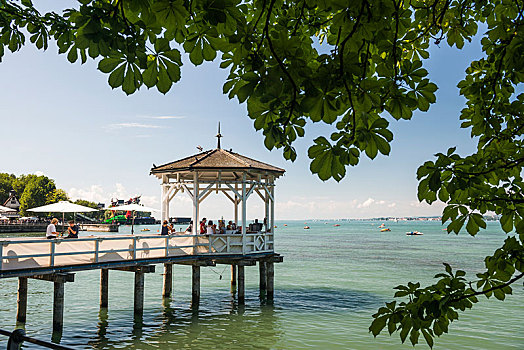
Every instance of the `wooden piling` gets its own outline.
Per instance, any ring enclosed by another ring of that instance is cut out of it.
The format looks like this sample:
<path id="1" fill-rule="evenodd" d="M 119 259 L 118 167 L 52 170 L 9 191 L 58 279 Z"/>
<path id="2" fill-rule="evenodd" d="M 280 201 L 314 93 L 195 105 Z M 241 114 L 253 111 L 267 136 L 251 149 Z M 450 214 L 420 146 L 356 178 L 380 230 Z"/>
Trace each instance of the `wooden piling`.
<path id="1" fill-rule="evenodd" d="M 236 265 L 232 264 L 231 267 L 231 286 L 232 288 L 236 287 L 237 281 L 237 276 L 236 269 L 237 271 Z"/>
<path id="2" fill-rule="evenodd" d="M 259 260 L 259 283 L 260 297 L 264 297 L 266 295 L 267 289 L 267 273 L 266 262 L 263 260 Z"/>
<path id="3" fill-rule="evenodd" d="M 24 323 L 26 322 L 27 306 L 27 293 L 28 295 L 27 277 L 19 277 L 18 291 L 17 310 L 17 314 L 16 318 L 17 322 Z"/>
<path id="4" fill-rule="evenodd" d="M 144 295 L 144 272 L 140 269 L 135 270 L 135 277 L 134 300 L 134 313 L 135 317 L 140 317 L 143 315 Z"/>
<path id="5" fill-rule="evenodd" d="M 197 307 L 198 307 L 200 299 L 200 266 L 196 265 L 192 265 L 192 306 Z"/>
<path id="6" fill-rule="evenodd" d="M 244 266 L 242 265 L 238 265 L 237 270 L 238 268 L 238 288 L 237 292 L 238 298 L 238 303 L 242 306 L 245 302 L 245 281 Z"/>
<path id="7" fill-rule="evenodd" d="M 108 276 L 109 270 L 107 269 L 101 269 L 100 288 L 100 307 L 103 308 L 107 308 L 108 306 L 108 286 L 109 274 Z"/>
<path id="8" fill-rule="evenodd" d="M 163 298 L 170 298 L 172 293 L 173 279 L 173 264 L 171 263 L 165 263 L 164 266 L 163 286 L 163 290 L 162 294 Z"/>
<path id="9" fill-rule="evenodd" d="M 63 328 L 63 324 L 64 302 L 64 282 L 60 281 L 54 281 L 54 291 L 53 314 L 53 332 L 62 332 Z"/>
<path id="10" fill-rule="evenodd" d="M 267 299 L 269 300 L 273 300 L 274 298 L 274 263 L 272 262 L 266 262 L 267 283 Z"/>

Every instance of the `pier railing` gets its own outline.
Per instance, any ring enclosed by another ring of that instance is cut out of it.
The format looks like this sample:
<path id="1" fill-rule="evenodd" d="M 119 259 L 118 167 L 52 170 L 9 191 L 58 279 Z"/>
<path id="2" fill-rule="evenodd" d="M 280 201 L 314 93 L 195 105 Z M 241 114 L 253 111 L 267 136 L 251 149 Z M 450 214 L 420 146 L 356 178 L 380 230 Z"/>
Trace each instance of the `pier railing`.
<path id="1" fill-rule="evenodd" d="M 273 233 L 258 232 L 246 234 L 244 240 L 241 234 L 189 235 L 184 234 L 166 236 L 156 235 L 97 236 L 72 239 L 18 238 L 8 238 L 0 240 L 0 270 L 13 270 L 63 266 L 150 259 L 195 255 L 240 255 L 273 252 Z"/>

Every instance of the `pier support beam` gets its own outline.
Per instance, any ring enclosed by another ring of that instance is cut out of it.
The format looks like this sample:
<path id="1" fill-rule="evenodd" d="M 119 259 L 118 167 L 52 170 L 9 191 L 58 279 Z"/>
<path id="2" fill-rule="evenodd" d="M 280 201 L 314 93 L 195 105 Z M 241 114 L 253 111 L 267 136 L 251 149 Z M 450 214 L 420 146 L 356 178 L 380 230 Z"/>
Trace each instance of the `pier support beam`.
<path id="1" fill-rule="evenodd" d="M 267 284 L 267 299 L 269 300 L 273 300 L 274 298 L 274 263 L 272 262 L 266 262 Z"/>
<path id="2" fill-rule="evenodd" d="M 136 266 L 127 266 L 123 267 L 113 268 L 115 270 L 126 271 L 135 273 L 134 286 L 134 313 L 135 317 L 142 317 L 143 313 L 144 295 L 144 277 L 145 273 L 151 273 L 155 272 L 155 265 L 140 265 Z"/>
<path id="3" fill-rule="evenodd" d="M 238 288 L 237 292 L 238 298 L 238 303 L 241 305 L 245 304 L 245 281 L 244 266 L 242 265 L 238 265 L 237 270 L 238 268 Z"/>
<path id="4" fill-rule="evenodd" d="M 54 281 L 54 290 L 53 313 L 53 332 L 61 333 L 63 329 L 63 324 L 64 302 L 64 282 L 60 281 Z"/>
<path id="5" fill-rule="evenodd" d="M 163 287 L 163 292 L 162 294 L 163 298 L 170 298 L 172 294 L 173 282 L 173 264 L 169 263 L 165 263 L 164 266 Z"/>
<path id="6" fill-rule="evenodd" d="M 57 273 L 55 274 L 35 275 L 30 277 L 32 278 L 42 280 L 54 282 L 53 312 L 53 333 L 61 333 L 63 329 L 64 298 L 64 287 L 65 283 L 74 281 L 74 274 L 70 273 Z"/>
<path id="7" fill-rule="evenodd" d="M 236 288 L 237 282 L 237 269 L 236 265 L 232 264 L 231 267 L 231 286 L 233 289 Z"/>
<path id="8" fill-rule="evenodd" d="M 198 265 L 192 265 L 192 306 L 194 307 L 198 307 L 200 299 L 200 266 Z"/>
<path id="9" fill-rule="evenodd" d="M 100 286 L 100 307 L 103 308 L 108 308 L 108 290 L 109 274 L 109 270 L 107 269 L 101 269 Z"/>
<path id="10" fill-rule="evenodd" d="M 259 260 L 259 284 L 260 296 L 261 298 L 265 297 L 267 290 L 267 275 L 266 262 L 262 260 Z"/>
<path id="11" fill-rule="evenodd" d="M 140 269 L 135 270 L 134 291 L 134 313 L 135 317 L 142 317 L 143 313 L 144 295 L 144 272 Z"/>
<path id="12" fill-rule="evenodd" d="M 27 306 L 27 293 L 28 295 L 27 277 L 19 277 L 18 290 L 17 310 L 17 314 L 16 318 L 17 322 L 24 323 L 26 322 Z"/>

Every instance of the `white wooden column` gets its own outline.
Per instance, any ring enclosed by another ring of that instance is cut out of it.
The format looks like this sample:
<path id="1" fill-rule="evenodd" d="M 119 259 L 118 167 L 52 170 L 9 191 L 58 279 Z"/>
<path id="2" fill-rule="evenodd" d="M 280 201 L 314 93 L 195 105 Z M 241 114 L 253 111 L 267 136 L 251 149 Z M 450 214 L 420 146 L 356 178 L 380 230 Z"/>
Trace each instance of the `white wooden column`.
<path id="1" fill-rule="evenodd" d="M 161 196 L 162 201 L 161 208 L 161 219 L 162 223 L 165 220 L 169 220 L 169 198 L 168 193 L 169 189 L 168 182 L 169 181 L 167 175 L 162 175 Z"/>
<path id="2" fill-rule="evenodd" d="M 270 213 L 269 206 L 270 200 L 269 195 L 266 190 L 265 192 L 264 190 L 264 194 L 265 214 L 265 218 L 266 228 L 265 226 L 266 232 L 263 234 L 266 234 L 270 226 Z M 267 177 L 264 181 L 267 187 L 268 182 Z"/>
<path id="3" fill-rule="evenodd" d="M 234 205 L 234 218 L 235 226 L 238 226 L 238 201 L 239 199 L 237 195 L 235 193 L 234 200 L 235 200 Z M 238 193 L 238 184 L 235 184 L 235 189 Z"/>
<path id="4" fill-rule="evenodd" d="M 246 228 L 247 223 L 246 210 L 247 206 L 246 185 L 246 172 L 243 172 L 242 181 L 242 253 L 245 254 L 246 250 L 246 238 L 247 226 Z"/>
<path id="5" fill-rule="evenodd" d="M 271 195 L 270 202 L 270 229 L 272 234 L 274 235 L 274 230 L 275 222 L 274 218 L 275 210 L 275 201 L 274 180 L 274 176 L 270 176 L 270 191 Z M 275 237 L 273 235 L 273 243 Z"/>
<path id="6" fill-rule="evenodd" d="M 199 224 L 199 202 L 198 198 L 199 192 L 199 187 L 198 172 L 195 171 L 193 175 L 193 221 L 192 232 L 195 236 L 193 239 L 193 254 L 197 254 L 197 249 L 196 245 L 197 241 L 197 236 L 196 236 L 199 232 L 200 225 Z"/>

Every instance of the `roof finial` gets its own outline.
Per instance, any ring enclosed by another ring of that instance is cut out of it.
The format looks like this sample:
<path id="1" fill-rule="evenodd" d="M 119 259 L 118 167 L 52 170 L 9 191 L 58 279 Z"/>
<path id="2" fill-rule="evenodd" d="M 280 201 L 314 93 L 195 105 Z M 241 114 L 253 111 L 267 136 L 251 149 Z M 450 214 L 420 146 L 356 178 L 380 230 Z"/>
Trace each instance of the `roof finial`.
<path id="1" fill-rule="evenodd" d="M 220 121 L 218 124 L 218 134 L 216 136 L 218 140 L 217 145 L 217 149 L 221 149 L 221 146 L 220 139 L 223 137 L 220 132 Z"/>

